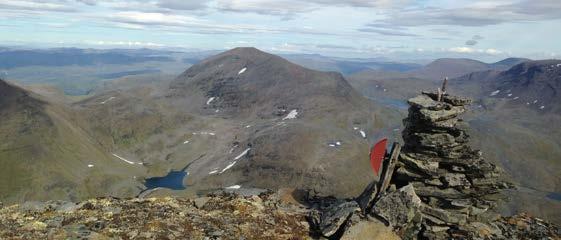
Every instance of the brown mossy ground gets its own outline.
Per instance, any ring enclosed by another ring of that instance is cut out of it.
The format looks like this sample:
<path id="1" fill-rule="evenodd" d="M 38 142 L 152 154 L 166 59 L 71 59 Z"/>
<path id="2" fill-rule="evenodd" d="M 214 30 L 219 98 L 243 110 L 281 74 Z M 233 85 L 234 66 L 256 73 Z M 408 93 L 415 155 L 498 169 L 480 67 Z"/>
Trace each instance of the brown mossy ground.
<path id="1" fill-rule="evenodd" d="M 171 198 L 127 199 L 101 198 L 89 200 L 76 204 L 67 202 L 28 203 L 6 207 L 0 210 L 0 239 L 74 239 L 78 238 L 99 239 L 308 239 L 309 227 L 305 218 L 305 212 L 297 206 L 283 204 L 272 194 L 246 197 L 229 194 L 209 196 L 203 204 L 195 204 L 196 199 Z"/>

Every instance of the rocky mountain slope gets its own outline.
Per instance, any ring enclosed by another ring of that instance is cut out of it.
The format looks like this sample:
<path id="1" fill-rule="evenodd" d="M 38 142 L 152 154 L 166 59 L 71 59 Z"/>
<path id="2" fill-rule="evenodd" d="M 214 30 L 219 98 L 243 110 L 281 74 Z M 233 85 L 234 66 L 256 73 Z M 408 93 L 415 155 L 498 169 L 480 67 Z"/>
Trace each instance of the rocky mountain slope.
<path id="1" fill-rule="evenodd" d="M 104 92 L 77 103 L 73 106 L 87 117 L 92 126 L 89 130 L 101 143 L 113 153 L 130 161 L 143 163 L 144 171 L 138 178 L 162 177 L 172 170 L 177 171 L 187 166 L 188 177 L 184 180 L 189 194 L 205 190 L 240 185 L 275 189 L 281 186 L 312 188 L 319 192 L 341 196 L 357 194 L 372 175 L 362 157 L 368 153 L 370 142 L 383 133 L 374 131 L 394 123 L 380 120 L 379 115 L 397 116 L 396 112 L 384 107 L 374 106 L 354 90 L 340 74 L 331 72 L 319 72 L 302 67 L 276 56 L 251 48 L 237 48 L 204 60 L 188 69 L 169 84 L 152 84 Z M 357 181 L 350 173 L 362 177 Z"/>
<path id="2" fill-rule="evenodd" d="M 438 59 L 428 64 L 421 69 L 413 70 L 412 73 L 414 75 L 424 79 L 430 79 L 437 80 L 442 79 L 445 77 L 449 77 L 451 78 L 461 76 L 465 74 L 477 71 L 487 70 L 492 67 L 488 64 L 482 62 L 470 59 L 441 58 L 443 59 Z"/>
<path id="3" fill-rule="evenodd" d="M 114 194 L 118 196 L 126 196 L 134 191 L 135 184 L 132 178 L 133 171 L 130 176 L 111 159 L 95 141 L 77 123 L 79 118 L 64 106 L 49 102 L 36 95 L 21 88 L 0 80 L 0 136 L 2 140 L 0 147 L 0 158 L 2 165 L 0 172 L 0 189 L 2 193 L 0 200 L 6 202 L 13 202 L 30 199 L 43 200 L 57 198 L 71 199 L 75 200 L 102 194 Z"/>
<path id="4" fill-rule="evenodd" d="M 463 88 L 475 86 L 480 88 L 473 87 L 473 95 L 480 97 L 486 97 L 512 100 L 506 107 L 513 107 L 522 105 L 542 113 L 547 112 L 561 113 L 561 109 L 557 103 L 561 103 L 561 97 L 559 93 L 561 89 L 561 60 L 542 60 L 540 61 L 531 61 L 519 64 L 505 71 L 500 72 L 492 71 L 478 72 L 469 74 L 453 80 L 453 84 Z"/>

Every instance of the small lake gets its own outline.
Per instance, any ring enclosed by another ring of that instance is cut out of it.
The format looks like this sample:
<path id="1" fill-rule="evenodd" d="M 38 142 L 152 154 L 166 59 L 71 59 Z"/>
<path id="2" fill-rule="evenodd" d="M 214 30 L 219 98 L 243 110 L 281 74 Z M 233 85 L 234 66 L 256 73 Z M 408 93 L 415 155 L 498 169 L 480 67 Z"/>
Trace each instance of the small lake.
<path id="1" fill-rule="evenodd" d="M 401 99 L 384 98 L 382 97 L 375 98 L 371 97 L 366 97 L 373 101 L 379 103 L 388 107 L 397 109 L 402 110 L 407 110 L 409 107 L 408 103 L 405 101 Z"/>
<path id="2" fill-rule="evenodd" d="M 547 193 L 547 197 L 553 200 L 560 201 L 561 201 L 561 193 L 552 192 L 548 194 Z"/>
<path id="3" fill-rule="evenodd" d="M 154 177 L 146 179 L 144 184 L 147 189 L 147 190 L 157 188 L 166 188 L 174 190 L 184 190 L 186 189 L 183 183 L 184 179 L 188 174 L 186 171 L 170 171 L 166 176 L 162 177 Z"/>

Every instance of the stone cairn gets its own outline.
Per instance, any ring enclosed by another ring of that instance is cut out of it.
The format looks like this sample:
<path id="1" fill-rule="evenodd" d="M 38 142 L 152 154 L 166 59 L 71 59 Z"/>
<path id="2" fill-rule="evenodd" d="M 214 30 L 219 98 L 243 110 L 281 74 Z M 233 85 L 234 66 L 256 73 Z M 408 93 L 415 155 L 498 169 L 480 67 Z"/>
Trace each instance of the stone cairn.
<path id="1" fill-rule="evenodd" d="M 557 239 L 561 234 L 561 230 L 556 226 L 537 218 L 529 217 L 523 214 L 509 217 L 501 217 L 494 209 L 503 197 L 500 193 L 502 189 L 513 188 L 512 184 L 504 180 L 501 170 L 496 166 L 484 160 L 480 151 L 471 149 L 468 145 L 467 125 L 458 117 L 467 110 L 471 100 L 448 95 L 444 92 L 446 81 L 437 93 L 425 92 L 407 101 L 410 105 L 408 117 L 404 120 L 405 128 L 403 134 L 404 146 L 394 143 L 390 152 L 386 155 L 379 179 L 372 181 L 364 190 L 361 195 L 353 199 L 338 199 L 331 197 L 307 198 L 311 208 L 308 218 L 311 225 L 311 232 L 321 239 L 356 239 L 357 235 L 364 239 L 371 239 L 375 237 L 369 224 L 375 222 L 380 222 L 394 230 L 397 235 L 404 239 Z"/>
<path id="2" fill-rule="evenodd" d="M 402 134 L 404 143 L 392 180 L 397 187 L 412 185 L 416 194 L 422 201 L 419 208 L 422 218 L 421 223 L 420 236 L 432 239 L 462 238 L 486 223 L 494 220 L 499 216 L 491 211 L 496 205 L 500 197 L 499 190 L 507 188 L 511 188 L 511 184 L 501 179 L 501 169 L 483 159 L 480 151 L 471 149 L 468 145 L 469 136 L 466 132 L 467 124 L 457 117 L 463 113 L 471 103 L 470 99 L 447 95 L 440 90 L 436 93 L 424 92 L 418 96 L 407 100 L 410 106 L 408 116 L 404 121 L 405 128 Z"/>

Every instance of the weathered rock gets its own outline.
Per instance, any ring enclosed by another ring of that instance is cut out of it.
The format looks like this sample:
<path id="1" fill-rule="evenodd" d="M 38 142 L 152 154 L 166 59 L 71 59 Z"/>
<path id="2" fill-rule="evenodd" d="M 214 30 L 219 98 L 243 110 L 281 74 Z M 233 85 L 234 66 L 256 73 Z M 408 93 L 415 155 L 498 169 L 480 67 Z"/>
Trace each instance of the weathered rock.
<path id="1" fill-rule="evenodd" d="M 467 214 L 462 213 L 454 211 L 449 209 L 447 210 L 441 209 L 424 204 L 421 206 L 421 210 L 424 215 L 429 215 L 438 219 L 448 224 L 456 224 L 458 225 L 465 224 L 467 220 Z"/>
<path id="2" fill-rule="evenodd" d="M 461 226 L 459 226 L 459 230 L 466 231 L 464 232 L 469 232 L 470 237 L 484 239 L 488 239 L 497 238 L 501 236 L 502 236 L 502 231 L 497 227 L 493 225 L 495 224 L 488 224 L 480 222 L 471 222 L 471 223 Z"/>
<path id="3" fill-rule="evenodd" d="M 443 95 L 442 96 L 442 102 L 447 102 L 445 103 L 451 104 L 455 106 L 464 106 L 472 104 L 472 100 L 468 98 L 445 94 Z M 423 95 L 430 97 L 432 100 L 436 101 L 438 97 L 438 93 L 432 92 L 422 92 L 422 96 Z"/>
<path id="4" fill-rule="evenodd" d="M 437 186 L 443 186 L 444 184 L 438 179 L 424 179 L 424 183 L 428 185 Z"/>
<path id="5" fill-rule="evenodd" d="M 411 168 L 421 172 L 425 174 L 431 175 L 436 174 L 439 165 L 438 162 L 430 161 L 416 160 L 418 159 L 413 158 L 406 154 L 401 154 L 400 157 L 400 161 L 407 166 Z"/>
<path id="6" fill-rule="evenodd" d="M 407 185 L 394 192 L 392 192 L 382 196 L 376 203 L 375 207 L 372 209 L 372 213 L 388 222 L 392 228 L 402 228 L 408 225 L 419 212 L 419 208 L 421 204 L 421 199 L 416 194 L 413 185 Z"/>
<path id="7" fill-rule="evenodd" d="M 394 177 L 395 177 L 400 180 L 405 181 L 416 180 L 423 179 L 428 176 L 424 174 L 411 169 L 407 169 L 403 167 L 399 167 L 394 173 Z"/>
<path id="8" fill-rule="evenodd" d="M 550 223 L 544 221 L 538 218 L 532 218 L 525 214 L 521 214 L 515 216 L 502 218 L 495 222 L 496 226 L 501 230 L 503 239 L 560 239 L 561 235 L 561 228 Z"/>
<path id="9" fill-rule="evenodd" d="M 442 110 L 447 108 L 447 104 L 446 104 L 442 102 L 436 102 L 426 95 L 419 95 L 415 97 L 408 100 L 408 104 L 409 104 L 414 107 L 421 108 L 438 111 L 438 110 Z"/>
<path id="10" fill-rule="evenodd" d="M 360 239 L 377 240 L 400 240 L 401 238 L 392 231 L 392 229 L 386 226 L 381 222 L 374 220 L 370 221 L 368 220 L 362 221 L 356 224 L 351 226 L 348 230 L 346 230 L 344 234 L 341 238 L 341 240 L 356 240 Z"/>
<path id="11" fill-rule="evenodd" d="M 347 220 L 354 214 L 359 212 L 360 208 L 357 203 L 353 201 L 349 201 L 335 206 L 322 214 L 321 219 L 320 229 L 323 236 L 329 237 L 336 233 L 340 228 L 344 226 Z"/>
<path id="12" fill-rule="evenodd" d="M 194 202 L 195 207 L 199 209 L 202 209 L 205 204 L 210 200 L 210 197 L 201 197 L 197 198 L 193 200 Z"/>
<path id="13" fill-rule="evenodd" d="M 461 191 L 451 188 L 441 188 L 434 186 L 427 185 L 423 183 L 419 182 L 412 182 L 416 189 L 416 193 L 420 196 L 427 197 L 435 197 L 447 199 L 460 199 L 469 198 L 471 193 L 472 192 Z"/>
<path id="14" fill-rule="evenodd" d="M 447 184 L 446 185 L 450 187 L 465 186 L 470 186 L 471 184 L 468 180 L 464 174 L 456 173 L 447 173 L 442 176 L 442 181 Z"/>
<path id="15" fill-rule="evenodd" d="M 378 182 L 376 182 L 372 181 L 365 189 L 361 194 L 356 200 L 359 205 L 359 206 L 363 213 L 365 213 L 370 210 L 373 205 L 378 192 L 377 188 Z"/>
<path id="16" fill-rule="evenodd" d="M 448 120 L 454 118 L 458 116 L 466 111 L 467 110 L 463 107 L 454 106 L 449 109 L 445 110 L 436 111 L 427 109 L 420 109 L 419 111 L 421 119 L 433 122 L 443 121 Z"/>
<path id="17" fill-rule="evenodd" d="M 427 121 L 419 118 L 417 113 L 413 113 L 410 117 L 404 119 L 406 126 L 408 125 L 423 126 L 425 130 L 429 130 L 435 132 L 446 132 L 456 130 L 461 130 L 457 127 L 462 125 L 459 124 L 460 120 L 456 118 L 435 122 Z"/>
<path id="18" fill-rule="evenodd" d="M 408 144 L 420 145 L 419 146 L 435 148 L 452 147 L 459 145 L 460 143 L 456 142 L 455 137 L 447 133 L 438 133 L 434 134 L 424 133 L 414 133 L 403 137 Z"/>
<path id="19" fill-rule="evenodd" d="M 318 232 L 323 236 L 328 237 L 332 236 L 339 231 L 343 231 L 347 227 L 349 219 L 355 214 L 360 213 L 360 208 L 357 202 L 353 201 L 345 201 L 343 200 L 321 209 L 315 209 L 310 212 L 309 217 L 313 229 Z"/>

